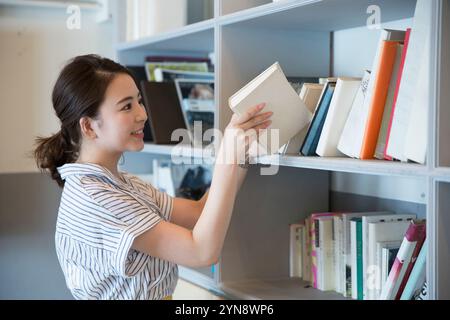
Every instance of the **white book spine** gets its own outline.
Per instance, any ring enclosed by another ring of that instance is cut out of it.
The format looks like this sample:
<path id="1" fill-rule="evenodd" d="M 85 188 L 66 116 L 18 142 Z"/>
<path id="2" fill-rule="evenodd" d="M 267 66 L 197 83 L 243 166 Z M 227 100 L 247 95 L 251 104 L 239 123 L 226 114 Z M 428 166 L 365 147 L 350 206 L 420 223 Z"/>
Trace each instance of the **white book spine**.
<path id="1" fill-rule="evenodd" d="M 354 136 L 362 133 L 361 123 L 363 116 L 362 110 L 367 91 L 368 84 L 370 80 L 370 71 L 365 71 L 361 82 L 354 99 L 341 134 L 339 140 L 337 147 L 339 151 L 348 156 L 353 158 L 359 155 L 356 150 L 355 141 Z"/>
<path id="2" fill-rule="evenodd" d="M 308 282 L 311 281 L 311 253 L 310 232 L 310 223 L 311 223 L 309 218 L 305 218 L 305 230 L 303 238 L 305 239 L 305 243 L 304 246 L 305 250 L 304 255 L 306 258 L 304 262 L 304 268 L 303 277 L 302 275 L 303 280 Z"/>
<path id="3" fill-rule="evenodd" d="M 351 287 L 352 293 L 351 297 L 356 300 L 358 299 L 357 284 L 357 246 L 356 231 L 356 227 L 357 223 L 354 221 L 350 221 L 350 226 L 351 258 Z"/>
<path id="4" fill-rule="evenodd" d="M 333 217 L 333 233 L 334 255 L 334 263 L 335 285 L 335 290 L 339 293 L 343 294 L 342 277 L 342 266 L 344 262 L 344 258 L 342 254 L 343 250 L 342 249 L 342 217 L 339 215 Z"/>
<path id="5" fill-rule="evenodd" d="M 396 104 L 394 112 L 387 150 L 388 155 L 396 159 L 403 161 L 407 160 L 405 153 L 406 137 L 411 114 L 411 110 L 417 95 L 418 90 L 417 86 L 419 79 L 420 69 L 423 62 L 423 56 L 425 55 L 426 43 L 426 39 L 430 37 L 430 30 L 432 22 L 430 20 L 433 2 L 428 0 L 417 0 L 412 30 L 411 31 L 404 67 Z"/>
<path id="6" fill-rule="evenodd" d="M 332 239 L 333 227 L 333 219 L 328 217 L 324 219 L 319 219 L 319 234 L 318 267 L 319 274 L 318 281 L 318 289 L 324 291 L 335 290 L 334 269 L 334 262 L 333 243 Z"/>
<path id="7" fill-rule="evenodd" d="M 328 157 L 333 157 L 344 156 L 338 149 L 339 140 L 349 113 L 356 95 L 362 81 L 338 78 L 336 86 L 330 105 L 324 124 L 317 147 L 316 152 L 319 156 Z"/>
<path id="8" fill-rule="evenodd" d="M 426 156 L 428 136 L 428 124 L 429 96 L 430 71 L 429 69 L 430 61 L 429 57 L 430 47 L 430 37 L 427 37 L 425 41 L 425 53 L 420 64 L 420 68 L 416 93 L 406 134 L 405 143 L 405 157 L 410 160 L 423 164 L 426 162 Z"/>
<path id="9" fill-rule="evenodd" d="M 290 227 L 290 277 L 302 277 L 301 270 L 302 265 L 301 258 L 301 252 L 302 230 L 303 225 L 297 224 L 291 224 Z"/>

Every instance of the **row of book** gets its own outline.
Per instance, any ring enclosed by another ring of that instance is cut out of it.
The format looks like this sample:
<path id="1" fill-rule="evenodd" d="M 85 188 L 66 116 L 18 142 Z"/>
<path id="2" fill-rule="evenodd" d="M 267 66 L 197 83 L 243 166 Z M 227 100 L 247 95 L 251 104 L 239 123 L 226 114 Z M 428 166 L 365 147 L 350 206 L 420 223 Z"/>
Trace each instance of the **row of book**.
<path id="1" fill-rule="evenodd" d="M 423 292 L 426 287 L 426 251 L 427 247 L 425 239 L 426 225 L 424 220 L 418 220 L 415 214 L 395 214 L 391 212 L 353 212 L 349 213 L 337 212 L 313 213 L 303 221 L 290 225 L 290 276 L 300 278 L 310 283 L 312 287 L 324 291 L 335 291 L 346 297 L 361 300 L 425 299 Z"/>
<path id="2" fill-rule="evenodd" d="M 134 75 L 136 83 L 142 94 L 143 99 L 149 118 L 144 127 L 144 141 L 158 144 L 197 143 L 202 146 L 204 132 L 214 127 L 214 116 L 215 112 L 214 99 L 214 74 L 212 70 L 212 62 L 210 58 L 183 56 L 146 56 L 144 66 L 128 66 Z M 185 134 L 181 133 L 174 136 L 178 129 L 185 129 Z M 203 124 L 196 129 L 196 122 Z"/>
<path id="3" fill-rule="evenodd" d="M 307 83 L 302 86 L 301 96 L 306 106 L 313 114 L 311 122 L 278 151 L 283 154 L 299 153 L 305 156 L 315 156 L 332 157 L 347 156 L 360 159 L 376 159 L 411 161 L 424 164 L 426 159 L 429 95 L 429 26 L 426 22 L 430 4 L 418 0 L 412 28 L 405 31 L 382 29 L 371 71 L 366 70 L 361 78 L 338 77 L 326 79 L 326 84 Z"/>

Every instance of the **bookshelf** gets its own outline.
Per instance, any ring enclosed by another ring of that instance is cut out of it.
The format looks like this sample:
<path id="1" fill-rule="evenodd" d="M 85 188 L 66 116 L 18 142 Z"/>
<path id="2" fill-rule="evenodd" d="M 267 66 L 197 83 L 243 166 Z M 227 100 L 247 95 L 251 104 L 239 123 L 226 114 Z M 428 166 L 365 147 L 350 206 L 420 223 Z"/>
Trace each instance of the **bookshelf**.
<path id="1" fill-rule="evenodd" d="M 303 281 L 288 278 L 288 249 L 289 239 L 288 224 L 304 218 L 312 212 L 346 210 L 392 209 L 397 212 L 412 210 L 421 218 L 426 218 L 428 235 L 427 278 L 430 299 L 450 299 L 450 279 L 446 271 L 450 262 L 450 149 L 446 138 L 450 136 L 450 94 L 446 87 L 450 80 L 449 5 L 447 1 L 433 0 L 433 4 L 430 88 L 427 165 L 374 160 L 364 161 L 347 158 L 302 157 L 294 155 L 262 157 L 249 170 L 248 176 L 237 199 L 233 216 L 219 263 L 212 269 L 194 270 L 180 267 L 180 276 L 211 290 L 221 292 L 230 297 L 246 299 L 344 299 L 341 295 L 330 292 L 322 292 L 305 286 Z M 378 40 L 378 33 L 365 28 L 368 15 L 366 11 L 369 5 L 380 6 L 382 27 L 404 29 L 411 26 L 416 0 L 287 0 L 275 2 L 256 0 L 215 0 L 213 18 L 156 36 L 128 43 L 117 43 L 116 50 L 119 61 L 125 64 L 141 64 L 146 55 L 157 54 L 207 56 L 211 52 L 215 52 L 215 96 L 217 108 L 215 127 L 223 131 L 232 115 L 226 103 L 229 97 L 276 60 L 280 62 L 287 76 L 361 76 L 363 68 L 370 68 Z M 402 199 L 389 199 L 343 194 L 333 189 L 332 184 L 343 174 L 372 175 L 381 181 L 387 177 L 400 180 L 413 179 L 423 187 L 423 200 L 419 203 Z M 170 157 L 174 147 L 146 144 L 139 161 L 151 161 L 152 157 Z M 279 165 L 278 174 L 271 176 L 261 176 L 259 171 L 269 165 Z M 180 155 L 187 157 L 194 157 L 188 147 Z"/>

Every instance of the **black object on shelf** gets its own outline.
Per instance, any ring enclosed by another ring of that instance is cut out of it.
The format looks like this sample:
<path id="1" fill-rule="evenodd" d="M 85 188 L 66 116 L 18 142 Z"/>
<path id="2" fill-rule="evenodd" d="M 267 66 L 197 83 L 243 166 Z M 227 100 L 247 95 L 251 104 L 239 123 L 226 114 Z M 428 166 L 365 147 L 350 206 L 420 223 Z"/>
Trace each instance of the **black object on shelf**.
<path id="1" fill-rule="evenodd" d="M 132 74 L 134 78 L 136 85 L 141 92 L 141 96 L 142 94 L 142 89 L 140 83 L 147 80 L 146 74 L 144 66 L 126 66 L 127 68 Z M 144 142 L 154 142 L 149 120 L 148 119 L 145 123 L 143 132 L 144 134 Z"/>
<path id="2" fill-rule="evenodd" d="M 200 166 L 194 169 L 188 169 L 180 185 L 176 190 L 176 196 L 194 200 L 199 200 L 205 194 L 207 190 L 210 186 L 211 182 L 207 180 L 204 168 Z"/>

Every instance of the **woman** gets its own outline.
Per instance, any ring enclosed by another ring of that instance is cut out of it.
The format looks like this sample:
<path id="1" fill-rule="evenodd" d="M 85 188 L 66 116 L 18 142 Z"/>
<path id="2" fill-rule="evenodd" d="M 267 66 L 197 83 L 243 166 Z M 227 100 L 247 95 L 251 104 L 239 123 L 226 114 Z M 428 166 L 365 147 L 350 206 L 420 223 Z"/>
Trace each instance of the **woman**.
<path id="1" fill-rule="evenodd" d="M 178 276 L 177 269 L 178 264 L 190 267 L 201 267 L 217 263 L 230 220 L 236 195 L 246 174 L 246 169 L 238 165 L 237 160 L 256 136 L 247 133 L 269 127 L 271 113 L 261 113 L 263 104 L 254 107 L 245 115 L 240 117 L 234 116 L 227 127 L 216 158 L 232 160 L 227 162 L 216 161 L 210 190 L 198 201 L 171 197 L 132 175 L 118 170 L 118 162 L 124 151 L 140 151 L 144 147 L 143 130 L 147 115 L 138 89 L 129 71 L 124 67 L 108 59 L 93 55 L 74 57 L 63 69 L 54 87 L 52 98 L 54 110 L 61 122 L 61 131 L 49 138 L 38 138 L 35 156 L 38 167 L 51 173 L 51 177 L 63 188 L 56 227 L 55 239 L 57 255 L 68 286 L 76 299 L 169 299 L 175 288 Z"/>

